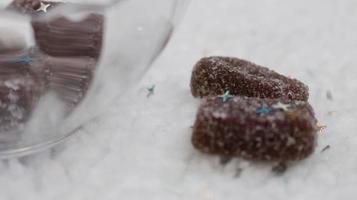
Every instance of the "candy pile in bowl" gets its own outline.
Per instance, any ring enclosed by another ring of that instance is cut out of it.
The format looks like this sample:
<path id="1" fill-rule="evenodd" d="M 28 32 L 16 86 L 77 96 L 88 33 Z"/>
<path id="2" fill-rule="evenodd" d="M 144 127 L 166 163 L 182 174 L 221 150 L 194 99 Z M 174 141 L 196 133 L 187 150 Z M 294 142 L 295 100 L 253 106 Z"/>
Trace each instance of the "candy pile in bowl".
<path id="1" fill-rule="evenodd" d="M 51 10 L 64 3 L 60 2 L 33 0 L 14 0 L 5 10 L 14 12 L 29 18 L 30 24 L 34 37 L 34 45 L 28 46 L 25 40 L 17 36 L 16 31 L 8 30 L 9 37 L 5 36 L 0 41 L 0 132 L 3 132 L 15 130 L 22 126 L 28 121 L 38 102 L 43 95 L 49 91 L 54 92 L 58 98 L 65 102 L 66 112 L 70 113 L 72 109 L 82 101 L 92 81 L 97 64 L 100 56 L 103 36 L 103 28 L 104 18 L 102 14 L 93 12 L 84 17 L 78 21 L 72 20 L 65 17 L 57 17 L 51 20 L 39 20 L 44 16 L 50 14 Z"/>

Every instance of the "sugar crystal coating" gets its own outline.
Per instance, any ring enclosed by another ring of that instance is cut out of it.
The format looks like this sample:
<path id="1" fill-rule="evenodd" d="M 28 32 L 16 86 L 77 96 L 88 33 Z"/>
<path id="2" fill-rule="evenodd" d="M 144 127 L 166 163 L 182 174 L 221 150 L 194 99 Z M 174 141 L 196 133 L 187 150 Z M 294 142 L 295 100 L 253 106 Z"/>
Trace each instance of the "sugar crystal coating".
<path id="1" fill-rule="evenodd" d="M 39 88 L 38 83 L 32 76 L 28 75 L 24 76 L 25 75 L 8 76 L 4 77 L 0 75 L 0 131 L 7 131 L 17 127 L 23 123 L 28 119 L 34 108 L 39 98 Z"/>
<path id="2" fill-rule="evenodd" d="M 307 157 L 313 152 L 316 142 L 316 135 L 317 129 L 313 109 L 307 102 L 277 99 L 266 99 L 250 97 L 241 97 L 237 96 L 232 98 L 225 103 L 219 97 L 209 97 L 205 98 L 200 106 L 193 129 L 192 142 L 195 148 L 203 152 L 228 156 L 236 156 L 251 160 L 266 161 L 282 161 L 299 160 Z M 277 107 L 268 113 L 258 114 L 257 110 L 261 108 L 272 108 L 278 104 L 289 105 L 287 110 Z"/>
<path id="3" fill-rule="evenodd" d="M 0 55 L 0 132 L 7 131 L 17 128 L 28 120 L 42 93 L 44 88 L 43 83 L 39 76 L 30 70 L 32 63 L 32 55 L 27 51 L 19 52 Z"/>
<path id="4" fill-rule="evenodd" d="M 233 95 L 239 95 L 251 97 L 270 98 L 286 98 L 294 100 L 307 101 L 309 95 L 307 86 L 298 80 L 289 78 L 266 68 L 244 60 L 236 58 L 224 57 L 208 57 L 206 58 L 202 58 L 195 66 L 192 73 L 191 82 L 191 91 L 194 97 L 216 96 L 221 95 L 227 91 L 228 91 Z"/>

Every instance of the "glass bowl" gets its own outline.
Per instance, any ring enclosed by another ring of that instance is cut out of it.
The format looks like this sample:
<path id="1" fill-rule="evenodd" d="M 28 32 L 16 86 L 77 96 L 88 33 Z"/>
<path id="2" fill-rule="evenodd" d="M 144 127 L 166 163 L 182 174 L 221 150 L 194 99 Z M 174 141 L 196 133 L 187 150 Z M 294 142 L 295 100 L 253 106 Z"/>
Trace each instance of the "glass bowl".
<path id="1" fill-rule="evenodd" d="M 121 0 L 111 1 L 107 0 L 71 1 L 62 2 L 58 1 L 16 0 L 0 10 L 0 158 L 25 155 L 49 148 L 63 141 L 71 136 L 80 128 L 106 111 L 106 107 L 137 83 L 157 56 L 165 47 L 177 23 L 187 4 L 187 0 Z"/>

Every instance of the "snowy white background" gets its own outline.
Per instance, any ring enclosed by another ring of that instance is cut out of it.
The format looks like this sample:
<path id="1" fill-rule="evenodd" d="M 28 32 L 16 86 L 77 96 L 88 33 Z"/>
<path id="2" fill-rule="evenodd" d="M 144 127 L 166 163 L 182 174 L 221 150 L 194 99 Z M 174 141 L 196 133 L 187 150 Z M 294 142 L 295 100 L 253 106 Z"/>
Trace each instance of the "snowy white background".
<path id="1" fill-rule="evenodd" d="M 63 145 L 54 149 L 24 158 L 0 161 L 0 200 L 46 200 L 55 199 L 64 200 L 173 199 L 200 199 L 204 200 L 221 199 L 266 199 L 296 200 L 301 199 L 355 199 L 357 180 L 357 142 L 355 117 L 357 116 L 357 108 L 355 104 L 357 97 L 357 1 L 353 0 L 248 0 L 193 0 L 180 27 L 174 35 L 165 52 L 159 57 L 143 80 L 122 99 L 112 106 L 109 113 L 97 122 L 89 125 Z M 224 167 L 219 164 L 219 158 L 200 154 L 193 149 L 190 141 L 191 129 L 199 101 L 190 96 L 189 83 L 192 66 L 199 58 L 210 55 L 220 55 L 241 57 L 269 67 L 279 72 L 298 78 L 310 86 L 310 100 L 321 122 L 325 123 L 328 127 L 319 137 L 316 152 L 309 158 L 292 166 L 283 176 L 277 176 L 271 173 L 269 165 L 253 163 L 240 160 L 233 160 Z M 155 83 L 157 88 L 153 96 L 146 98 L 146 88 Z M 238 167 L 243 170 L 239 177 L 234 177 Z M 327 91 L 331 91 L 333 99 L 329 101 L 326 96 Z M 332 146 L 327 151 L 320 153 L 326 145 Z"/>

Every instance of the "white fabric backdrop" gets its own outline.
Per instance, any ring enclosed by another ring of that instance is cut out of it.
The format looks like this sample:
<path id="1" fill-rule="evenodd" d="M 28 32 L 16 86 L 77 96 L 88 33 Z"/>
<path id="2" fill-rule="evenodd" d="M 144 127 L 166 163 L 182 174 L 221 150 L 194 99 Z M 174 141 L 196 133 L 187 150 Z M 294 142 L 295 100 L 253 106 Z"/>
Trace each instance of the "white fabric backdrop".
<path id="1" fill-rule="evenodd" d="M 357 1 L 353 0 L 338 1 L 332 0 L 302 0 L 298 1 L 284 0 L 193 0 L 187 14 L 166 50 L 155 63 L 145 78 L 123 99 L 117 102 L 101 120 L 86 127 L 67 143 L 55 149 L 21 159 L 13 159 L 0 162 L 0 200 L 33 200 L 66 199 L 72 200 L 123 199 L 233 199 L 279 199 L 283 200 L 314 199 L 355 199 L 357 179 L 357 138 L 355 134 L 357 123 L 355 123 L 357 107 L 355 103 L 357 98 Z M 189 87 L 190 72 L 194 63 L 200 58 L 209 55 L 235 56 L 268 66 L 279 72 L 298 78 L 310 86 L 311 102 L 321 122 L 325 123 L 328 127 L 319 137 L 316 152 L 309 158 L 293 166 L 282 177 L 272 174 L 268 165 L 251 163 L 235 159 L 222 168 L 217 157 L 205 156 L 195 151 L 190 143 L 191 128 L 199 101 L 191 97 Z M 145 88 L 157 84 L 155 94 L 147 99 Z M 234 177 L 237 167 L 243 170 L 240 177 Z M 326 98 L 326 91 L 332 91 L 333 101 Z M 323 153 L 319 151 L 329 144 L 331 148 Z"/>

